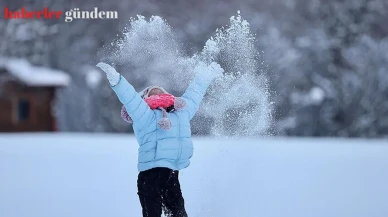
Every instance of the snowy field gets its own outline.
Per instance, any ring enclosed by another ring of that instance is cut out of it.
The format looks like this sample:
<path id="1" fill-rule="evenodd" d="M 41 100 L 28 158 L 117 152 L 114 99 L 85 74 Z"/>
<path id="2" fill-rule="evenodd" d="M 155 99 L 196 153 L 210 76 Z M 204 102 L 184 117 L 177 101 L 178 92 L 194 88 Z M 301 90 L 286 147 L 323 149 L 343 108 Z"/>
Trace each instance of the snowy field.
<path id="1" fill-rule="evenodd" d="M 258 140 L 242 139 L 225 139 L 195 138 L 195 153 L 190 167 L 182 171 L 180 177 L 183 192 L 190 217 L 388 217 L 388 140 L 307 139 L 271 138 Z M 133 136 L 106 134 L 0 134 L 0 217 L 141 217 L 141 211 L 137 196 L 136 179 L 137 144 Z"/>

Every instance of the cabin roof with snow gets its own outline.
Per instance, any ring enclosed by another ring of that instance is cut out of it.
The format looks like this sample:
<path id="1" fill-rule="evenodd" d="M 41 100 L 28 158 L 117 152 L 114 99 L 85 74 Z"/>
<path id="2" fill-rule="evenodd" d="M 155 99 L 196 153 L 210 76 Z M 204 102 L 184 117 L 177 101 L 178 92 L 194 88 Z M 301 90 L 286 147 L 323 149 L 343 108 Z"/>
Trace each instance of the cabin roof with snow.
<path id="1" fill-rule="evenodd" d="M 27 60 L 19 58 L 0 58 L 0 69 L 2 68 L 19 80 L 25 84 L 29 86 L 67 86 L 71 81 L 70 77 L 67 73 L 57 70 L 45 67 L 39 66 L 35 66 L 29 63 Z"/>

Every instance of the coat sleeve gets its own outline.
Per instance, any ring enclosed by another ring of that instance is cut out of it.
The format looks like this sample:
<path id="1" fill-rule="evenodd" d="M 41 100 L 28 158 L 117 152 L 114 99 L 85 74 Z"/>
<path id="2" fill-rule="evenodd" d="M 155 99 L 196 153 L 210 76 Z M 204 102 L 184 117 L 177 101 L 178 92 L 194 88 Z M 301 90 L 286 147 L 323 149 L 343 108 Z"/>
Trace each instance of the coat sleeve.
<path id="1" fill-rule="evenodd" d="M 132 119 L 134 124 L 141 129 L 150 124 L 155 118 L 155 114 L 141 97 L 135 90 L 133 86 L 122 76 L 120 76 L 120 82 L 116 85 L 111 87 L 116 94 L 121 103 L 125 106 L 128 114 Z"/>
<path id="2" fill-rule="evenodd" d="M 201 102 L 206 92 L 206 91 L 211 83 L 216 77 L 220 75 L 215 73 L 210 75 L 205 74 L 208 72 L 199 72 L 195 77 L 186 90 L 182 97 L 186 102 L 186 107 L 181 111 L 186 111 L 189 115 L 189 119 L 191 120 L 194 116 L 198 110 Z"/>

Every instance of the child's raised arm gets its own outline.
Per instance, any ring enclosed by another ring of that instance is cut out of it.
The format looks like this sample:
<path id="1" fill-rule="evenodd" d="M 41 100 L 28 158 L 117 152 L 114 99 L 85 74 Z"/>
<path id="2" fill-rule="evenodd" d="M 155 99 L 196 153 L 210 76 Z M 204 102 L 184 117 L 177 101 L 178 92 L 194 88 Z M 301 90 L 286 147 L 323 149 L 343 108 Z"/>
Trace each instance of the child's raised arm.
<path id="1" fill-rule="evenodd" d="M 113 89 L 121 103 L 125 106 L 127 112 L 132 119 L 134 126 L 141 128 L 148 125 L 155 118 L 155 114 L 150 108 L 147 104 L 135 90 L 133 86 L 111 66 L 107 64 L 99 62 L 96 66 L 100 68 L 105 72 L 112 89 Z"/>
<path id="2" fill-rule="evenodd" d="M 214 62 L 209 65 L 207 65 L 201 61 L 194 69 L 194 72 L 197 74 L 193 80 L 182 96 L 185 100 L 187 105 L 183 110 L 189 112 L 189 119 L 191 120 L 199 108 L 201 102 L 205 94 L 207 89 L 211 83 L 216 77 L 221 76 L 224 70 L 220 66 L 220 65 Z"/>

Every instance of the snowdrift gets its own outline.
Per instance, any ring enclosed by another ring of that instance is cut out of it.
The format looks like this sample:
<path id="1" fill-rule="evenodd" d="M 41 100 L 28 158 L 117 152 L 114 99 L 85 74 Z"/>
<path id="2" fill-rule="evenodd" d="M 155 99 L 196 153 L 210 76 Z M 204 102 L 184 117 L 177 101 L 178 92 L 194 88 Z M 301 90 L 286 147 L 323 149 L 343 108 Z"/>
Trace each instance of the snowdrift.
<path id="1" fill-rule="evenodd" d="M 383 217 L 388 216 L 388 142 L 383 140 L 311 139 L 299 139 L 283 138 L 249 139 L 194 138 L 195 151 L 190 167 L 181 171 L 180 178 L 188 212 L 191 217 Z M 134 136 L 107 134 L 0 134 L 0 217 L 141 217 L 141 211 L 136 192 L 137 171 L 136 166 L 138 147 Z"/>

